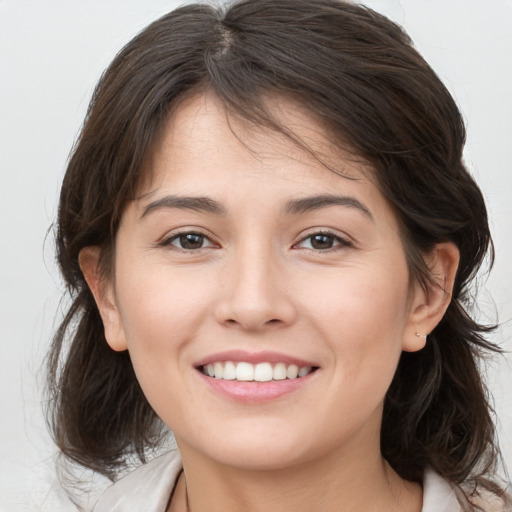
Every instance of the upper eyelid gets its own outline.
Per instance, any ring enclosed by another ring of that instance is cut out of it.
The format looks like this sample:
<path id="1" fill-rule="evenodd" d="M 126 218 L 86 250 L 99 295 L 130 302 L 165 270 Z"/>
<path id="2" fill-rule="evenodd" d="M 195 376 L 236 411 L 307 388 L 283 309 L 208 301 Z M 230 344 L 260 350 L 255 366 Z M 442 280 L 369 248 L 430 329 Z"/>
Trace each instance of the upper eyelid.
<path id="1" fill-rule="evenodd" d="M 352 238 L 346 234 L 340 232 L 329 228 L 313 228 L 310 232 L 305 234 L 301 234 L 297 239 L 297 243 L 302 241 L 315 235 L 329 235 L 333 237 L 348 243 L 354 243 Z"/>
<path id="2" fill-rule="evenodd" d="M 177 236 L 188 234 L 196 234 L 204 236 L 209 239 L 213 241 L 214 235 L 204 228 L 193 226 L 185 226 L 183 227 L 176 228 L 166 232 L 161 238 L 162 241 L 171 239 Z"/>

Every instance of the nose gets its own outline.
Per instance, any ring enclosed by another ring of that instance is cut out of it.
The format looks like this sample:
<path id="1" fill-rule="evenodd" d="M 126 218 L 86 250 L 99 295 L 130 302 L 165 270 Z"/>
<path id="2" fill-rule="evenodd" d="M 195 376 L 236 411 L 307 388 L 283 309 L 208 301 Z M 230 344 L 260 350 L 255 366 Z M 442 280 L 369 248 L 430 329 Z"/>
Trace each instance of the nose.
<path id="1" fill-rule="evenodd" d="M 287 272 L 272 251 L 252 246 L 233 254 L 223 273 L 220 287 L 221 297 L 216 307 L 216 320 L 225 326 L 236 327 L 249 331 L 258 331 L 278 328 L 292 324 L 295 319 L 296 313 L 292 298 L 289 293 Z"/>

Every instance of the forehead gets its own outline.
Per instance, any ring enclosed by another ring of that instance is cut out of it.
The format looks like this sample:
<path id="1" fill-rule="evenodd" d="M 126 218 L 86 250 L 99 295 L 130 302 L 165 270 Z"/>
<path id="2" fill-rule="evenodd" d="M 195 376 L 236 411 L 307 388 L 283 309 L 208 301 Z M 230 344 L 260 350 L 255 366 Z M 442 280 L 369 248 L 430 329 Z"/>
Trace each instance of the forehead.
<path id="1" fill-rule="evenodd" d="M 368 163 L 348 149 L 340 137 L 334 138 L 318 118 L 295 102 L 281 97 L 272 97 L 262 100 L 274 126 L 271 128 L 259 122 L 247 121 L 235 113 L 230 113 L 212 91 L 185 99 L 172 112 L 164 123 L 147 156 L 144 168 L 145 180 L 141 188 L 142 194 L 153 193 L 170 171 L 175 183 L 192 179 L 194 172 L 209 173 L 209 182 L 217 179 L 219 173 L 214 172 L 217 163 L 234 179 L 238 170 L 251 168 L 254 172 L 254 180 L 262 180 L 269 177 L 268 169 L 275 179 L 278 175 L 296 179 L 306 178 L 311 182 L 311 178 L 340 184 L 340 180 L 361 181 L 373 180 L 373 171 Z"/>

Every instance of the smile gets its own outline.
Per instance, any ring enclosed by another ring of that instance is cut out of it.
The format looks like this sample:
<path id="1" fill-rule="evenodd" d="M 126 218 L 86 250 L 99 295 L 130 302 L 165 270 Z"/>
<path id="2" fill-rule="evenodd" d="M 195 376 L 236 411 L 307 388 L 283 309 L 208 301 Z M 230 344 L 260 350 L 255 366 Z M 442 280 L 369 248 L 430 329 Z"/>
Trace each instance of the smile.
<path id="1" fill-rule="evenodd" d="M 269 351 L 264 351 L 253 353 L 242 350 L 230 350 L 208 355 L 196 362 L 194 366 L 201 381 L 218 397 L 222 397 L 231 401 L 248 404 L 266 403 L 296 392 L 305 387 L 309 387 L 317 378 L 320 373 L 320 366 L 314 361 L 298 358 L 292 355 Z"/>
<path id="2" fill-rule="evenodd" d="M 291 380 L 305 377 L 313 371 L 315 367 L 307 366 L 299 366 L 295 364 L 288 364 L 281 362 L 273 364 L 269 362 L 262 362 L 255 364 L 243 361 L 240 362 L 226 361 L 206 364 L 200 367 L 203 374 L 216 379 L 247 382 L 262 382 Z"/>

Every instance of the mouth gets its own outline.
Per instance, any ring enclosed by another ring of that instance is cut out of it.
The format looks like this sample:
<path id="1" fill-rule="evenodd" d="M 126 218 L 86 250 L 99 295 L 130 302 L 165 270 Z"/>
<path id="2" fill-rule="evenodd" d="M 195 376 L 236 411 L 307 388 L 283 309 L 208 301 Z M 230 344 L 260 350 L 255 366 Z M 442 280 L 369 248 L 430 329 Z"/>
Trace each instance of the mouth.
<path id="1" fill-rule="evenodd" d="M 318 367 L 305 365 L 301 366 L 294 364 L 288 364 L 284 362 L 261 362 L 254 364 L 244 361 L 231 361 L 219 361 L 201 365 L 197 369 L 205 375 L 205 376 L 219 380 L 246 382 L 264 382 L 294 380 L 300 379 L 309 375 L 318 369 Z"/>
<path id="2" fill-rule="evenodd" d="M 305 388 L 309 389 L 311 383 L 315 381 L 320 368 L 315 362 L 301 359 L 291 355 L 269 351 L 264 351 L 253 353 L 241 350 L 230 350 L 222 352 L 211 354 L 196 362 L 194 366 L 201 381 L 217 396 L 225 398 L 231 401 L 248 404 L 268 403 Z"/>

